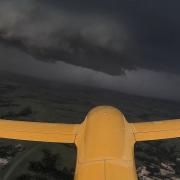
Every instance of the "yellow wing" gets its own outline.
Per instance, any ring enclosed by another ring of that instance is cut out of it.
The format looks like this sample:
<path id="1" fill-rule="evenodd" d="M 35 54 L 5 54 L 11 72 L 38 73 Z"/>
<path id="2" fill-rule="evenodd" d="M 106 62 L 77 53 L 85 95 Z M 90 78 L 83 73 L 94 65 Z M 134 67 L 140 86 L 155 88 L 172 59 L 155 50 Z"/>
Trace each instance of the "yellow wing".
<path id="1" fill-rule="evenodd" d="M 141 141 L 154 140 L 171 138 L 180 137 L 180 120 L 177 119 L 173 120 L 168 120 L 151 122 L 135 123 L 133 123 L 131 124 L 136 141 Z"/>
<path id="2" fill-rule="evenodd" d="M 9 120 L 0 120 L 0 138 L 5 138 L 23 140 L 35 141 L 54 142 L 70 143 L 74 143 L 76 135 L 78 134 L 78 131 L 79 125 L 69 124 L 62 124 L 50 123 L 30 122 L 19 121 Z"/>

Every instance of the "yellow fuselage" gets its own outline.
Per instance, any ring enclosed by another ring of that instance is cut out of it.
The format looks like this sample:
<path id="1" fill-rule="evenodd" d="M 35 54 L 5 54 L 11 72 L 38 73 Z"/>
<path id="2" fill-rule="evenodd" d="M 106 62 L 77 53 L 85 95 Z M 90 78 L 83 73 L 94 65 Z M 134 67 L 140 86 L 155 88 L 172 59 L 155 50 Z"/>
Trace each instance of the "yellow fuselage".
<path id="1" fill-rule="evenodd" d="M 91 110 L 86 117 L 84 122 L 81 124 L 58 124 L 48 123 L 26 122 L 18 121 L 0 120 L 0 138 L 7 138 L 24 140 L 66 143 L 75 143 L 77 147 L 77 159 L 75 176 L 74 180 L 137 180 L 134 156 L 134 145 L 136 141 L 140 141 L 180 137 L 180 121 L 178 120 L 161 121 L 157 122 L 137 123 L 128 123 L 122 113 L 116 108 L 109 106 L 100 106 Z"/>
<path id="2" fill-rule="evenodd" d="M 75 142 L 78 148 L 78 155 L 77 162 L 76 175 L 75 180 L 127 180 L 136 180 L 136 170 L 134 160 L 134 145 L 135 141 L 132 129 L 130 128 L 123 115 L 120 111 L 116 109 L 111 107 L 104 107 L 98 107 L 90 111 L 81 127 L 80 132 L 81 136 Z"/>

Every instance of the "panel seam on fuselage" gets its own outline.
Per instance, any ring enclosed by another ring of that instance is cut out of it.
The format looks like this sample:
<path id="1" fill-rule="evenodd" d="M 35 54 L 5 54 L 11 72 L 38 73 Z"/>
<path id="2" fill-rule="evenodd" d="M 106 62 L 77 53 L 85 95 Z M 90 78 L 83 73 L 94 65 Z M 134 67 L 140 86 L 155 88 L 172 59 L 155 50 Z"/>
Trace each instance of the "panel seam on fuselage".
<path id="1" fill-rule="evenodd" d="M 104 160 L 104 176 L 105 180 L 107 179 L 106 176 L 106 160 Z"/>

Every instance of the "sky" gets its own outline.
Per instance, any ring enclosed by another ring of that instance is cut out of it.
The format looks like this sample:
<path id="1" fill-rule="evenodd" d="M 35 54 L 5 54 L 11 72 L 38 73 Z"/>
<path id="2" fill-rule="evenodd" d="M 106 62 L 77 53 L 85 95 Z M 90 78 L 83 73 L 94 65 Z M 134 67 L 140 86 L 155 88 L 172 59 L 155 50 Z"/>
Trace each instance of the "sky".
<path id="1" fill-rule="evenodd" d="M 179 8 L 180 4 L 179 0 L 170 1 L 166 0 L 146 1 L 142 0 L 113 0 L 109 1 L 105 0 L 78 0 L 76 1 L 70 0 L 0 0 L 0 70 L 5 70 L 37 77 L 61 81 L 110 89 L 128 93 L 180 101 L 180 43 L 180 13 Z"/>

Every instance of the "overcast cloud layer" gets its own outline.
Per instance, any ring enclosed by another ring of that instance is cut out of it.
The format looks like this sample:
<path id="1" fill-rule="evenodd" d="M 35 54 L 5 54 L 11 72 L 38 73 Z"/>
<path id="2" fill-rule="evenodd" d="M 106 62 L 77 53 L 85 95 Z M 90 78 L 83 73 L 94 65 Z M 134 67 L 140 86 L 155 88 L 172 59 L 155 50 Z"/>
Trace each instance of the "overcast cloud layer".
<path id="1" fill-rule="evenodd" d="M 51 80 L 57 80 L 57 83 L 60 82 L 72 83 L 102 88 L 133 94 L 144 96 L 160 98 L 173 100 L 180 101 L 180 85 L 180 76 L 171 74 L 156 72 L 152 72 L 154 71 L 140 69 L 135 71 L 125 71 L 126 75 L 119 76 L 115 76 L 107 74 L 102 72 L 98 72 L 94 70 L 65 63 L 61 61 L 58 61 L 54 63 L 50 63 L 41 61 L 38 61 L 33 57 L 21 51 L 14 48 L 10 48 L 0 45 L 0 70 L 17 73 L 30 76 Z M 26 63 L 23 61 L 26 60 Z"/>
<path id="2" fill-rule="evenodd" d="M 57 0 L 0 0 L 0 69 L 47 79 L 54 79 L 74 83 L 106 88 L 146 96 L 157 97 L 167 99 L 180 100 L 180 33 L 180 4 L 179 0 L 174 0 L 171 2 L 168 0 L 146 1 L 142 0 L 86 0 L 73 1 Z"/>
<path id="3" fill-rule="evenodd" d="M 171 1 L 167 0 L 150 1 L 138 0 L 126 0 L 118 1 L 114 0 L 110 1 L 104 0 L 71 1 L 45 0 L 0 0 L 0 39 L 2 43 L 18 48 L 34 56 L 38 59 L 44 61 L 63 61 L 72 64 L 93 69 L 111 74 L 121 74 L 127 70 L 133 70 L 141 68 L 157 71 L 168 72 L 180 74 L 180 54 L 179 50 L 180 34 L 180 13 L 179 8 L 180 4 L 178 0 Z"/>

